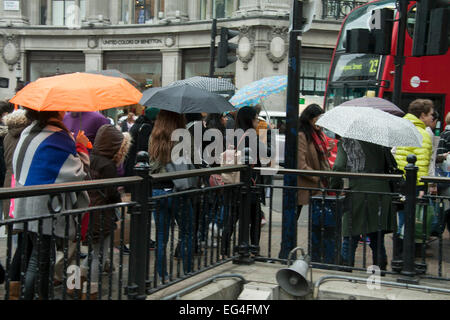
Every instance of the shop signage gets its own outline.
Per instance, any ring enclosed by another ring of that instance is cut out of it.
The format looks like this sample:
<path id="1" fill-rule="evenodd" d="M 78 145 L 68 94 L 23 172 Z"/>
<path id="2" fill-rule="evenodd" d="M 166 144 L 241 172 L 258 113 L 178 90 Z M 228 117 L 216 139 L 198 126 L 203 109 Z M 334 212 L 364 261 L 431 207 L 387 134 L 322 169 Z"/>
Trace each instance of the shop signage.
<path id="1" fill-rule="evenodd" d="M 7 11 L 19 11 L 20 9 L 20 1 L 7 1 L 5 0 L 4 3 L 4 10 Z"/>
<path id="2" fill-rule="evenodd" d="M 154 38 L 145 38 L 141 39 L 103 39 L 102 42 L 102 46 L 122 47 L 126 46 L 127 47 L 140 46 L 163 45 L 163 41 L 162 39 Z"/>

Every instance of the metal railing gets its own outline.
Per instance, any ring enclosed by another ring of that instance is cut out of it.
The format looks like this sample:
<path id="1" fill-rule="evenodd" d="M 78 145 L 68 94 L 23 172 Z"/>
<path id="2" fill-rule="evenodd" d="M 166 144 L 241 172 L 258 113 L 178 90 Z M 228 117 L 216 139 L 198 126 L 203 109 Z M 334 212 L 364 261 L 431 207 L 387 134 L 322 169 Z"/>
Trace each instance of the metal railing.
<path id="1" fill-rule="evenodd" d="M 268 250 L 257 257 L 257 261 L 279 261 L 285 263 L 286 259 L 280 258 L 281 252 L 288 252 L 298 245 L 298 243 L 281 243 L 281 248 L 272 242 L 273 235 L 271 231 L 274 224 L 274 216 L 273 200 L 275 192 L 296 192 L 303 190 L 309 193 L 308 217 L 306 226 L 300 222 L 287 228 L 283 225 L 282 233 L 288 233 L 303 247 L 308 249 L 312 267 L 334 270 L 367 272 L 369 266 L 374 265 L 380 268 L 381 274 L 398 275 L 398 281 L 413 284 L 417 284 L 421 278 L 430 278 L 450 281 L 448 264 L 444 258 L 449 254 L 444 249 L 448 242 L 443 237 L 445 226 L 445 208 L 450 206 L 448 195 L 425 195 L 419 198 L 416 184 L 417 170 L 414 157 L 409 157 L 403 189 L 399 192 L 376 192 L 372 190 L 334 189 L 318 185 L 314 187 L 275 186 L 271 184 L 258 184 L 256 187 L 269 189 L 269 203 L 266 207 L 269 235 L 266 244 L 261 245 Z M 402 175 L 347 173 L 298 170 L 277 170 L 280 175 L 311 176 L 329 179 L 355 179 L 376 180 L 392 183 L 403 181 Z M 389 198 L 393 223 L 388 230 L 382 225 L 383 198 Z M 422 177 L 421 181 L 425 183 L 440 183 L 442 188 L 450 188 L 450 178 L 430 177 Z M 352 232 L 352 218 L 364 216 L 362 224 L 363 232 Z M 404 231 L 398 230 L 397 212 L 404 212 Z M 364 203 L 360 208 L 361 212 L 356 212 L 352 209 L 357 197 Z M 369 220 L 376 224 L 376 231 L 370 234 L 367 230 Z M 355 260 L 349 259 L 348 252 L 356 252 Z M 372 258 L 367 257 L 369 252 L 368 245 L 374 250 Z M 385 263 L 379 264 L 385 251 L 387 253 Z M 274 257 L 273 250 L 281 249 L 278 257 Z M 369 214 L 370 209 L 376 208 L 375 213 Z M 270 170 L 265 167 L 258 170 Z M 433 219 L 433 228 L 429 225 Z M 378 244 L 386 242 L 384 247 Z M 348 245 L 344 251 L 344 244 Z M 352 235 L 353 241 L 348 237 Z"/>
<path id="2" fill-rule="evenodd" d="M 405 224 L 402 243 L 404 248 L 399 248 L 395 223 L 390 231 L 382 227 L 379 214 L 375 219 L 377 227 L 370 240 L 379 243 L 384 239 L 388 248 L 389 237 L 385 233 L 389 231 L 395 236 L 388 253 L 393 255 L 387 259 L 388 267 L 382 273 L 397 274 L 400 281 L 415 284 L 421 276 L 449 280 L 445 270 L 442 232 L 437 235 L 438 251 L 437 272 L 433 273 L 424 253 L 417 261 L 415 245 L 417 241 L 415 226 L 416 202 L 423 201 L 425 208 L 430 205 L 430 199 L 440 206 L 450 197 L 430 195 L 418 200 L 416 186 L 417 169 L 414 158 L 409 158 L 409 164 L 406 168 L 406 189 L 401 193 L 337 188 L 280 186 L 262 182 L 258 174 L 263 168 L 252 168 L 245 165 L 155 174 L 149 174 L 149 165 L 143 162 L 137 163 L 135 177 L 29 187 L 0 189 L 0 199 L 28 197 L 47 195 L 49 200 L 49 211 L 33 218 L 0 221 L 0 226 L 7 230 L 7 240 L 0 240 L 0 259 L 6 270 L 6 286 L 0 286 L 0 297 L 10 298 L 12 281 L 20 284 L 20 298 L 63 299 L 144 299 L 150 294 L 217 266 L 232 261 L 237 264 L 251 264 L 257 261 L 277 261 L 286 264 L 286 259 L 274 257 L 273 251 L 279 248 L 279 232 L 295 233 L 295 238 L 303 241 L 311 258 L 313 267 L 346 271 L 366 271 L 371 259 L 367 257 L 366 231 L 352 233 L 352 207 L 355 196 L 363 200 L 363 226 L 367 226 L 370 206 L 382 209 L 383 199 L 388 197 L 392 214 L 396 215 L 400 205 L 404 206 Z M 307 190 L 310 200 L 306 227 L 293 225 L 282 229 L 275 222 L 274 201 L 278 201 L 274 192 Z M 66 209 L 58 205 L 67 193 L 99 190 L 119 186 L 131 186 L 131 200 L 95 207 Z M 388 182 L 402 181 L 402 175 L 366 174 L 282 169 L 276 173 L 283 175 L 317 176 L 331 180 L 349 179 L 353 181 L 360 179 Z M 202 179 L 204 187 L 184 190 L 169 190 L 167 182 L 192 177 Z M 29 245 L 39 248 L 33 264 L 38 260 L 34 294 L 30 296 L 29 271 Z M 211 176 L 240 171 L 240 183 L 211 185 Z M 52 226 L 59 221 L 64 227 L 64 234 L 57 236 L 53 227 L 50 233 L 44 234 L 43 227 L 49 220 Z M 83 218 L 86 212 L 100 222 L 99 236 L 94 234 L 94 221 L 90 217 L 82 240 Z M 421 178 L 426 183 L 450 184 L 450 178 Z M 17 257 L 13 248 L 13 237 L 20 237 L 23 246 Z M 345 242 L 349 252 L 356 252 L 354 265 L 349 256 L 343 257 L 342 249 Z M 429 209 L 425 209 L 422 240 L 428 241 L 426 218 Z M 383 256 L 382 247 L 371 244 L 378 258 Z M 106 226 L 118 226 L 118 234 L 107 232 Z M 118 210 L 115 218 L 108 215 L 106 210 Z M 269 224 L 262 229 L 261 220 L 264 215 Z M 360 235 L 363 240 L 362 248 L 356 249 Z M 12 235 L 20 224 L 22 231 L 16 236 Z M 19 274 L 11 274 L 19 263 Z M 105 271 L 106 258 L 110 259 L 109 268 Z M 55 278 L 62 282 L 62 286 L 56 286 Z M 125 249 L 127 243 L 130 248 L 128 256 Z M 269 198 L 265 196 L 265 189 L 269 189 Z M 129 242 L 126 235 L 129 221 Z M 37 223 L 37 231 L 30 226 Z M 69 222 L 76 222 L 73 228 Z"/>
<path id="3" fill-rule="evenodd" d="M 341 0 L 322 0 L 322 6 L 323 10 L 322 15 L 322 19 L 332 19 L 341 20 L 345 18 L 347 14 L 349 14 L 352 10 L 361 5 L 367 3 L 367 1 L 363 1 Z"/>

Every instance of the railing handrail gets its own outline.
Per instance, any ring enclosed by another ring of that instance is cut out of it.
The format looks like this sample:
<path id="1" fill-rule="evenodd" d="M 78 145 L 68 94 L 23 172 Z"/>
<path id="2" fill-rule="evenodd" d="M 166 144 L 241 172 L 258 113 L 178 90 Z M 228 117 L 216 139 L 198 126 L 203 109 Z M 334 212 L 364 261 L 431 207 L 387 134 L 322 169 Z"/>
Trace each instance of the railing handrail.
<path id="1" fill-rule="evenodd" d="M 0 188 L 0 199 L 18 198 L 34 196 L 47 195 L 59 194 L 59 193 L 79 191 L 84 191 L 109 187 L 131 185 L 142 181 L 142 177 L 136 176 L 131 177 L 113 178 L 108 179 L 88 180 L 55 184 L 47 184 L 10 188 Z"/>
<path id="2" fill-rule="evenodd" d="M 450 177 L 438 177 L 428 176 L 424 176 L 420 178 L 421 181 L 425 183 L 450 183 Z"/>
<path id="3" fill-rule="evenodd" d="M 403 179 L 403 175 L 397 174 L 384 174 L 362 173 L 341 172 L 329 171 L 311 170 L 289 169 L 280 169 L 265 167 L 258 167 L 254 170 L 265 171 L 273 171 L 279 174 L 291 174 L 296 175 L 317 176 L 325 177 L 348 178 L 366 178 L 383 180 L 394 181 L 398 181 Z"/>
<path id="4" fill-rule="evenodd" d="M 245 165 L 229 165 L 231 166 L 226 166 L 214 168 L 208 168 L 188 170 L 172 172 L 168 172 L 155 174 L 149 174 L 151 180 L 155 182 L 164 180 L 177 179 L 200 176 L 205 176 L 213 174 L 233 172 L 238 171 L 243 171 L 248 167 Z"/>

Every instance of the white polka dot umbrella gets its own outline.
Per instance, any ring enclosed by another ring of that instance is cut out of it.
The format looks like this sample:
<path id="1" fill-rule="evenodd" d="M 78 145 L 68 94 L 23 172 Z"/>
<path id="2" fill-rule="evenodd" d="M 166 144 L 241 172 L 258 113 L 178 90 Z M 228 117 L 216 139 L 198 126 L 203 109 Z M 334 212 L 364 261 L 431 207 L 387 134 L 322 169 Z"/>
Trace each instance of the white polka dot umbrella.
<path id="1" fill-rule="evenodd" d="M 328 129 L 342 137 L 355 139 L 389 147 L 401 146 L 422 147 L 422 136 L 413 123 L 408 120 L 401 118 L 380 110 L 367 107 L 346 107 L 338 106 L 322 115 L 315 125 Z"/>

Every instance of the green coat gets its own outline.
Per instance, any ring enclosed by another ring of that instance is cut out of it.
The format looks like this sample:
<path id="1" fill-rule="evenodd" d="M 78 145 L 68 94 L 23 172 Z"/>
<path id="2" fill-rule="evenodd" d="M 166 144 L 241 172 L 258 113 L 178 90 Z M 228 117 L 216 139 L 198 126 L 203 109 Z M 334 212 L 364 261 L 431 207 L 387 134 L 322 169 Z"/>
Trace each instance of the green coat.
<path id="1" fill-rule="evenodd" d="M 355 236 L 374 232 L 378 231 L 378 213 L 381 202 L 381 229 L 387 232 L 392 232 L 395 228 L 396 222 L 394 213 L 391 204 L 392 200 L 390 196 L 382 196 L 380 201 L 380 196 L 376 195 L 367 195 L 368 206 L 365 205 L 365 194 L 359 193 L 347 194 L 352 205 L 346 206 L 343 219 L 343 236 L 349 236 L 351 227 L 351 235 Z M 382 146 L 366 142 L 359 141 L 362 149 L 365 155 L 365 163 L 364 168 L 360 173 L 385 173 L 385 163 Z M 382 192 L 390 192 L 390 186 L 388 181 L 363 179 L 349 179 L 349 189 L 361 191 Z M 336 160 L 332 170 L 344 172 L 348 171 L 347 166 L 347 154 L 342 146 L 341 140 L 338 145 L 338 151 Z M 342 188 L 343 184 L 341 179 L 334 177 L 331 181 L 331 188 Z M 351 208 L 351 226 L 349 220 L 350 214 L 349 209 Z M 367 213 L 368 219 L 364 218 Z"/>

